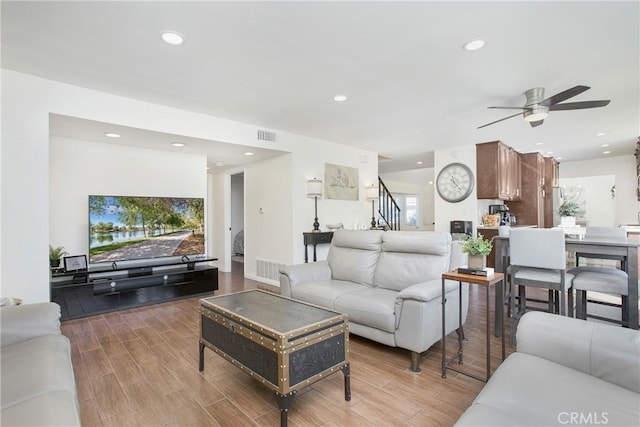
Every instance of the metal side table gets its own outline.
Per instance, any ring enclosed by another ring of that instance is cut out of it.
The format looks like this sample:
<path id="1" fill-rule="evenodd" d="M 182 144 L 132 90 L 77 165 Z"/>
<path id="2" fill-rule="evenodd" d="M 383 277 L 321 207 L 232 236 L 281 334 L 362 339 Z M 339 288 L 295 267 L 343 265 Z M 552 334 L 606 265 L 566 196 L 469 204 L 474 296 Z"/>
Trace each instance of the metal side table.
<path id="1" fill-rule="evenodd" d="M 490 288 L 495 285 L 497 291 L 502 297 L 504 294 L 504 275 L 501 273 L 495 273 L 489 277 L 467 274 L 461 274 L 456 271 L 452 271 L 442 274 L 442 337 L 441 341 L 442 353 L 442 377 L 446 379 L 446 371 L 451 370 L 481 381 L 487 382 L 491 375 L 490 346 L 490 323 L 491 319 L 490 306 Z M 454 355 L 447 359 L 446 354 L 445 337 L 445 307 L 446 303 L 445 294 L 445 280 L 458 281 L 459 301 L 459 327 L 462 326 L 462 282 L 483 286 L 486 291 L 486 318 L 485 322 L 486 334 L 486 377 L 483 378 L 456 368 L 450 365 L 456 358 L 459 364 L 463 364 L 463 339 L 462 334 L 458 334 L 458 350 Z M 502 355 L 502 360 L 505 359 L 504 308 L 505 307 L 496 305 L 496 321 L 502 329 L 501 337 Z"/>

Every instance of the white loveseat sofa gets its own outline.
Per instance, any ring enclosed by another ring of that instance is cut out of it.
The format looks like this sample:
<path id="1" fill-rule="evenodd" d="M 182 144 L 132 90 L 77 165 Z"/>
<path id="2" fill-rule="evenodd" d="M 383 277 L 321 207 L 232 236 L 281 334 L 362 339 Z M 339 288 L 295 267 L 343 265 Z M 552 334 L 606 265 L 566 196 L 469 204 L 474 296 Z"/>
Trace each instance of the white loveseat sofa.
<path id="1" fill-rule="evenodd" d="M 80 420 L 69 340 L 60 332 L 60 307 L 54 303 L 39 303 L 1 308 L 0 313 L 0 331 L 1 396 L 0 426 L 80 426 Z"/>
<path id="2" fill-rule="evenodd" d="M 425 351 L 442 337 L 441 274 L 466 263 L 466 255 L 461 252 L 461 242 L 453 241 L 449 233 L 369 230 L 365 231 L 337 230 L 334 234 L 326 261 L 288 266 L 280 270 L 281 295 L 315 304 L 348 314 L 350 332 L 386 345 L 408 349 L 411 353 L 411 371 L 419 372 L 420 353 Z M 456 282 L 446 282 L 446 316 L 447 334 L 457 329 L 459 299 Z M 468 286 L 463 284 L 463 324 L 466 319 L 468 304 Z"/>
<path id="3" fill-rule="evenodd" d="M 456 426 L 522 426 L 585 425 L 636 426 L 640 424 L 640 331 L 539 312 L 529 312 L 521 318 L 517 332 L 517 350 L 503 362 L 469 408 L 464 412 L 457 422 Z"/>

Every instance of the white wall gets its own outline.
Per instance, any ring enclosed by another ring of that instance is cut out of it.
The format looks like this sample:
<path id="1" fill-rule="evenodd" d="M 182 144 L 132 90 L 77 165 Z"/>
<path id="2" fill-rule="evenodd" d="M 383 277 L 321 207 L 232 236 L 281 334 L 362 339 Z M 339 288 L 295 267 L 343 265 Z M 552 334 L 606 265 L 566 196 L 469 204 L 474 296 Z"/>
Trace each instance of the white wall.
<path id="1" fill-rule="evenodd" d="M 329 199 L 324 198 L 318 198 L 318 215 L 321 231 L 328 231 L 327 224 L 333 224 L 342 223 L 346 229 L 369 228 L 371 221 L 371 204 L 366 199 L 366 187 L 378 183 L 378 174 L 377 153 L 334 144 L 310 145 L 306 150 L 299 150 L 293 153 L 291 183 L 292 204 L 291 209 L 298 214 L 293 218 L 292 239 L 293 254 L 292 263 L 304 263 L 304 247 L 302 237 L 302 232 L 309 232 L 313 229 L 314 215 L 314 200 L 307 197 L 307 181 L 315 177 L 324 180 L 325 163 L 330 163 L 359 169 L 359 199 L 354 201 Z M 329 245 L 319 245 L 317 249 L 317 260 L 326 260 Z M 309 259 L 312 259 L 312 248 L 309 246 Z"/>
<path id="2" fill-rule="evenodd" d="M 293 242 L 290 238 L 295 214 L 292 206 L 291 183 L 291 169 L 292 155 L 285 155 L 245 166 L 245 247 L 244 262 L 245 276 L 250 278 L 257 279 L 256 260 L 268 261 L 280 264 L 291 264 Z"/>
<path id="3" fill-rule="evenodd" d="M 144 149 L 117 145 L 53 137 L 50 141 L 49 164 L 50 168 L 49 195 L 49 242 L 54 246 L 64 246 L 70 254 L 88 254 L 88 195 L 98 195 L 188 197 L 206 198 L 206 156 Z"/>
<path id="4" fill-rule="evenodd" d="M 256 137 L 256 126 L 109 94 L 2 69 L 2 133 L 0 178 L 2 202 L 0 244 L 3 249 L 0 270 L 0 295 L 23 298 L 26 303 L 49 300 L 48 242 L 49 237 L 49 113 L 60 114 L 92 120 L 173 134 L 250 146 L 265 146 Z M 313 219 L 313 204 L 306 197 L 306 180 L 315 176 L 323 176 L 325 162 L 360 167 L 361 196 L 365 186 L 374 183 L 377 178 L 377 153 L 276 130 L 278 141 L 269 143 L 269 148 L 293 153 L 289 167 L 291 179 L 288 187 L 277 189 L 272 185 L 268 190 L 277 198 L 277 192 L 291 193 L 291 222 L 276 221 L 271 223 L 267 236 L 278 235 L 278 240 L 263 239 L 255 246 L 261 251 L 268 247 L 269 251 L 254 256 L 271 256 L 275 245 L 282 243 L 290 252 L 277 255 L 282 261 L 299 262 L 303 259 L 302 231 L 309 230 Z M 368 223 L 369 207 L 365 200 L 354 202 L 321 200 L 318 207 L 321 223 L 342 222 L 346 225 L 357 222 Z M 217 240 L 229 226 L 228 211 L 221 218 L 216 206 L 210 215 L 215 227 L 210 227 L 209 238 L 217 239 L 208 246 L 219 244 Z M 209 181 L 209 193 L 226 185 L 223 180 L 212 177 Z M 253 186 L 262 186 L 260 182 L 249 182 L 245 174 L 245 187 L 248 193 Z M 221 202 L 213 194 L 208 204 Z M 222 256 L 216 250 L 210 256 Z"/>
<path id="5" fill-rule="evenodd" d="M 638 224 L 638 212 L 640 212 L 640 203 L 637 199 L 636 190 L 637 186 L 636 167 L 635 158 L 632 154 L 627 156 L 610 157 L 601 159 L 569 162 L 561 162 L 559 169 L 560 180 L 571 178 L 603 176 L 608 175 L 614 175 L 616 188 L 615 209 L 615 218 L 614 225 L 627 224 Z"/>
<path id="6" fill-rule="evenodd" d="M 225 190 L 226 186 L 230 186 L 230 176 L 223 174 L 210 174 L 208 177 L 208 193 L 209 221 L 208 242 L 207 249 L 210 257 L 218 258 L 217 266 L 220 271 L 227 272 L 231 271 L 231 262 L 230 257 L 225 249 L 231 238 L 230 225 L 230 204 L 225 201 Z"/>
<path id="7" fill-rule="evenodd" d="M 473 222 L 474 234 L 478 225 L 480 216 L 479 205 L 477 198 L 476 185 L 474 185 L 474 189 L 467 199 L 457 203 L 450 203 L 443 200 L 434 189 L 434 201 L 435 223 L 435 230 L 450 232 L 450 220 L 464 220 Z M 476 171 L 476 149 L 475 145 L 469 145 L 450 148 L 436 151 L 434 157 L 434 186 L 438 175 L 445 165 L 454 162 L 458 162 L 467 165 L 473 172 L 475 178 L 480 172 Z"/>
<path id="8" fill-rule="evenodd" d="M 579 195 L 575 201 L 579 204 L 584 213 L 579 218 L 586 220 L 586 225 L 590 226 L 609 227 L 614 227 L 619 225 L 615 223 L 616 217 L 616 200 L 611 195 L 611 189 L 615 184 L 615 175 L 600 175 L 598 176 L 593 176 L 570 178 L 559 178 L 559 186 L 566 189 L 581 188 Z"/>

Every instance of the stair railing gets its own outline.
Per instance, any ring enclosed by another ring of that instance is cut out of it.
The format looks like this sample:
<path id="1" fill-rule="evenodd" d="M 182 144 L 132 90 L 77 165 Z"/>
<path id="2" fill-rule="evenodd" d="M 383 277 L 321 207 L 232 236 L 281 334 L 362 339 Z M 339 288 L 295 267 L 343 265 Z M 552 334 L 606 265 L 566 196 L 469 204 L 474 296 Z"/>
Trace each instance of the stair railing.
<path id="1" fill-rule="evenodd" d="M 378 224 L 382 223 L 385 229 L 396 230 L 400 230 L 400 213 L 402 211 L 380 177 L 379 178 L 379 206 L 378 213 L 379 215 Z"/>

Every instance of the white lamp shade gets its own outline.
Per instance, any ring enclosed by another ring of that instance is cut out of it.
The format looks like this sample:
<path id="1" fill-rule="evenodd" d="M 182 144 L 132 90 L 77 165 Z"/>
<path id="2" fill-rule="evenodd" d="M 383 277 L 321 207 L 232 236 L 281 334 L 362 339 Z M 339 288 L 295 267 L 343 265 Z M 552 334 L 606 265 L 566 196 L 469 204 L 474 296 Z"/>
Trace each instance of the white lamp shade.
<path id="1" fill-rule="evenodd" d="M 370 186 L 372 187 L 367 187 L 366 192 L 366 196 L 367 200 L 376 200 L 380 197 L 379 196 L 378 188 L 374 186 Z"/>
<path id="2" fill-rule="evenodd" d="M 322 197 L 322 181 L 314 178 L 315 179 L 309 180 L 308 179 L 307 186 L 307 193 L 308 197 Z"/>

